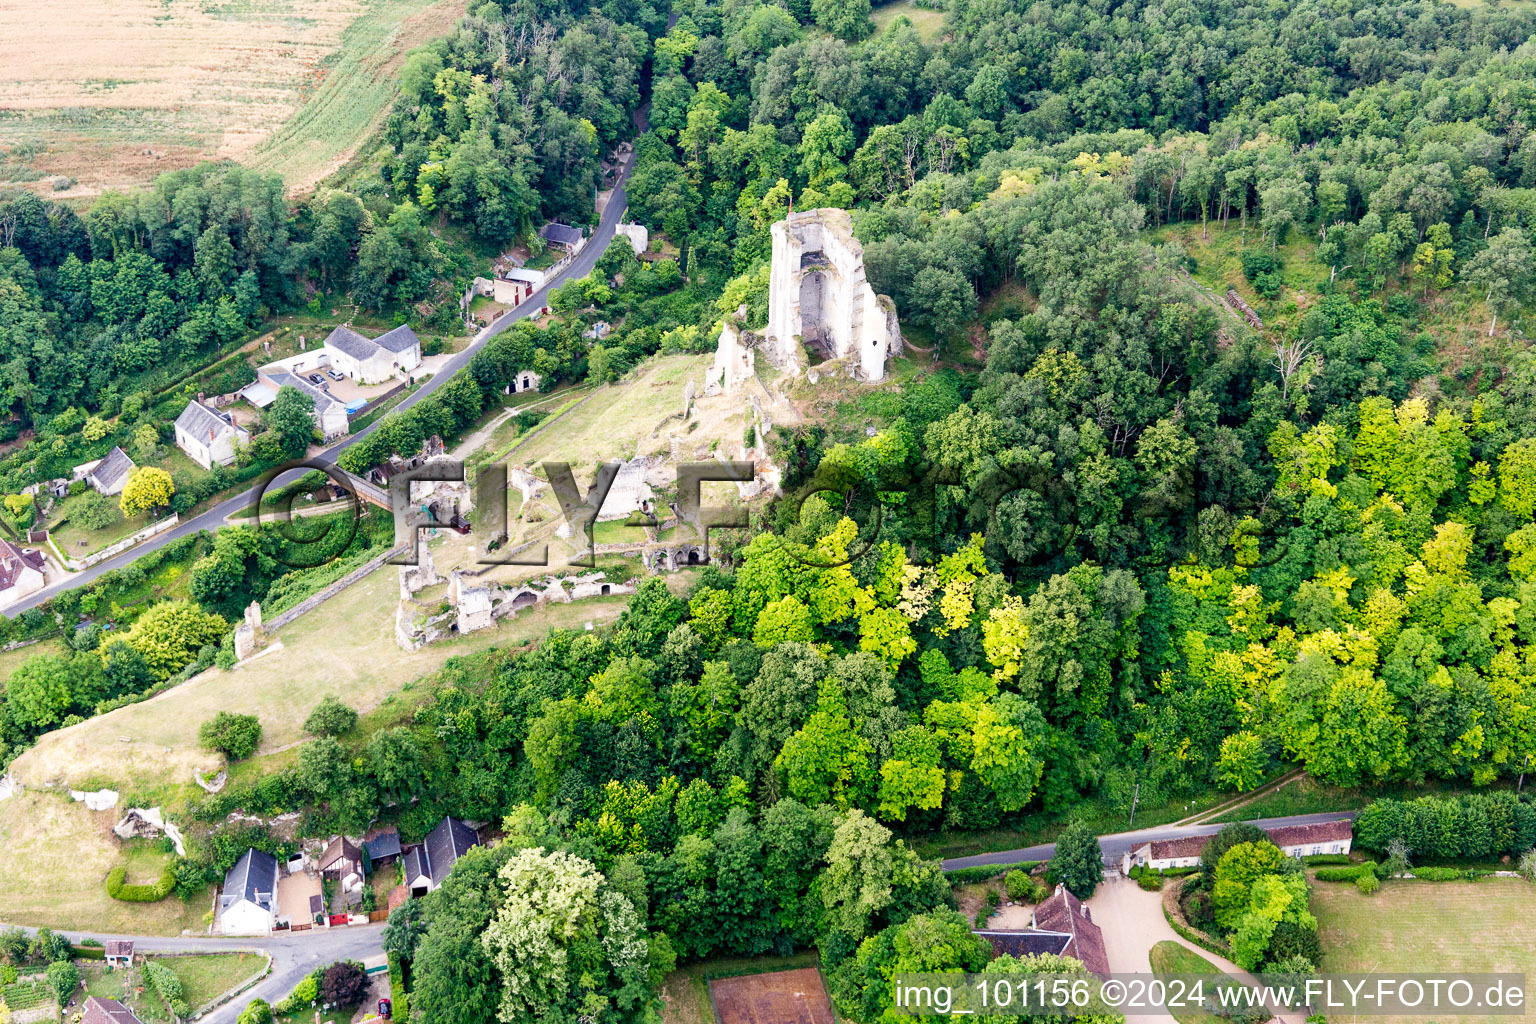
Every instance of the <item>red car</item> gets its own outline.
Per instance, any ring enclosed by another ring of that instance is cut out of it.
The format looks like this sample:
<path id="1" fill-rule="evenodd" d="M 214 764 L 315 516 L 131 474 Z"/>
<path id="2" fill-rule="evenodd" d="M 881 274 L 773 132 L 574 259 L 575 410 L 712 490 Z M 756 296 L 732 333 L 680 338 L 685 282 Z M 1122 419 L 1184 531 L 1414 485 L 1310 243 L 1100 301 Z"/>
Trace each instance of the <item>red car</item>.
<path id="1" fill-rule="evenodd" d="M 378 1003 L 378 1012 L 381 1017 L 388 1019 L 392 1019 L 392 1004 L 390 999 L 386 998 L 381 998 Z"/>

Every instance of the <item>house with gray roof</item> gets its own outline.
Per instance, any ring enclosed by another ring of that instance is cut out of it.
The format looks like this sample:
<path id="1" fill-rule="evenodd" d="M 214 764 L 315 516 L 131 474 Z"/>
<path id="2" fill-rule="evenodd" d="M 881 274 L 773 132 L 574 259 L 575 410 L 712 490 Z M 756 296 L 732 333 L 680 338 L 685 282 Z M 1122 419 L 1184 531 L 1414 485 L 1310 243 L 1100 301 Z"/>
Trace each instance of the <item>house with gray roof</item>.
<path id="1" fill-rule="evenodd" d="M 110 496 L 120 494 L 136 464 L 120 447 L 114 447 L 104 458 L 74 468 L 75 479 L 82 479 L 100 493 Z"/>
<path id="2" fill-rule="evenodd" d="M 539 236 L 548 243 L 562 248 L 573 253 L 580 249 L 586 240 L 582 231 L 578 228 L 552 221 L 539 230 Z"/>
<path id="3" fill-rule="evenodd" d="M 479 845 L 478 834 L 465 823 L 447 815 L 422 843 L 405 851 L 403 862 L 405 883 L 412 896 L 424 895 L 440 887 L 457 861 L 472 848 Z"/>
<path id="4" fill-rule="evenodd" d="M 214 464 L 229 465 L 236 460 L 236 444 L 250 444 L 250 435 L 227 415 L 206 406 L 199 400 L 193 400 L 175 420 L 176 444 L 204 469 L 211 469 Z"/>
<path id="5" fill-rule="evenodd" d="M 361 384 L 374 384 L 389 380 L 398 373 L 408 373 L 420 365 L 422 356 L 419 339 L 408 325 L 402 325 L 371 340 L 346 325 L 340 325 L 325 339 L 324 348 L 331 368 Z"/>
<path id="6" fill-rule="evenodd" d="M 262 370 L 257 381 L 269 388 L 275 398 L 277 392 L 283 387 L 292 387 L 310 398 L 313 404 L 313 417 L 317 428 L 324 439 L 328 441 L 348 434 L 350 429 L 346 405 L 327 391 L 313 384 L 305 378 L 291 372 Z"/>
<path id="7" fill-rule="evenodd" d="M 279 915 L 278 890 L 280 871 L 277 859 L 271 854 L 250 847 L 226 874 L 219 898 L 219 930 L 226 935 L 269 935 Z"/>

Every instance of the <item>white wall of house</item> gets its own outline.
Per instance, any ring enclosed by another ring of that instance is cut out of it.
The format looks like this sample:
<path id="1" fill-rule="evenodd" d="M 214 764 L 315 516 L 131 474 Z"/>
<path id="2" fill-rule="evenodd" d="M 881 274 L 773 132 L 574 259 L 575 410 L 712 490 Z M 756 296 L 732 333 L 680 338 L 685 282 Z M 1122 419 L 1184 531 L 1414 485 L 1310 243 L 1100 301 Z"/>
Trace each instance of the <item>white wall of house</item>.
<path id="1" fill-rule="evenodd" d="M 1350 853 L 1353 840 L 1345 839 L 1333 841 L 1306 843 L 1282 846 L 1281 851 L 1290 857 L 1301 857 L 1326 854 L 1333 855 Z"/>
<path id="2" fill-rule="evenodd" d="M 317 412 L 318 426 L 323 436 L 328 439 L 349 434 L 349 422 L 344 406 L 337 402 L 331 402 L 323 412 Z"/>
<path id="3" fill-rule="evenodd" d="M 217 432 L 211 445 L 205 437 L 196 437 L 179 426 L 176 430 L 176 444 L 190 457 L 206 469 L 210 469 L 215 462 L 221 465 L 231 465 L 235 460 L 235 436 L 232 430 Z"/>
<path id="4" fill-rule="evenodd" d="M 420 346 L 418 344 L 393 355 L 401 370 L 408 372 L 413 370 L 421 364 L 422 358 Z"/>
<path id="5" fill-rule="evenodd" d="M 265 935 L 271 932 L 274 922 L 274 915 L 268 911 L 249 901 L 243 899 L 221 912 L 219 924 L 221 933 L 228 935 Z"/>
<path id="6" fill-rule="evenodd" d="M 25 597 L 42 589 L 45 583 L 45 579 L 42 572 L 29 566 L 23 568 L 11 586 L 0 591 L 0 608 L 7 607 Z"/>
<path id="7" fill-rule="evenodd" d="M 362 384 L 372 384 L 386 381 L 393 375 L 395 362 L 393 354 L 381 349 L 366 360 L 359 360 L 337 348 L 327 345 L 325 350 L 332 369 Z M 419 349 L 416 361 L 419 363 Z"/>

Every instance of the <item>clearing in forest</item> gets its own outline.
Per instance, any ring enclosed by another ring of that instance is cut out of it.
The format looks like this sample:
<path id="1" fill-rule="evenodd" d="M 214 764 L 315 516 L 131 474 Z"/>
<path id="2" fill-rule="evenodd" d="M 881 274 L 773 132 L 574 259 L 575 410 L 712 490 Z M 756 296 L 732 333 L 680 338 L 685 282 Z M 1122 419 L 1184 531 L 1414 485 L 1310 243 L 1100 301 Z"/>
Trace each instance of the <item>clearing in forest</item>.
<path id="1" fill-rule="evenodd" d="M 819 971 L 814 966 L 799 969 L 712 980 L 710 987 L 720 1024 L 833 1024 L 834 1020 L 828 996 Z"/>
<path id="2" fill-rule="evenodd" d="M 52 198 L 82 198 L 146 182 L 160 173 L 207 159 L 231 159 L 282 175 L 291 189 L 306 190 L 348 161 L 379 122 L 395 92 L 399 66 L 408 50 L 448 31 L 465 9 L 466 0 L 77 0 L 0 0 L 0 157 L 0 184 L 22 184 Z M 50 178 L 71 178 L 70 188 L 58 189 Z"/>

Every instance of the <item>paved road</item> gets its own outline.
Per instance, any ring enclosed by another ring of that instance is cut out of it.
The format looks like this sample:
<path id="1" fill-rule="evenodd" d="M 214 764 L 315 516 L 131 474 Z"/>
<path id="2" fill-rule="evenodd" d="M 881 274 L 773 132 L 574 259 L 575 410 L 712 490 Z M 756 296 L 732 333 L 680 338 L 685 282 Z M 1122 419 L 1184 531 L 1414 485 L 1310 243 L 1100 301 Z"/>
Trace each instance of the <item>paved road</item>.
<path id="1" fill-rule="evenodd" d="M 382 953 L 381 941 L 384 925 L 380 923 L 265 937 L 164 937 L 63 931 L 75 944 L 88 937 L 104 943 L 113 940 L 132 940 L 138 953 L 210 953 L 259 950 L 272 956 L 272 969 L 266 978 L 234 999 L 212 1010 L 199 1020 L 208 1024 L 232 1024 L 247 1003 L 256 997 L 274 1002 L 284 997 L 315 968 L 346 959 L 361 961 Z M 31 935 L 36 929 L 25 928 Z"/>
<path id="2" fill-rule="evenodd" d="M 1124 854 L 1148 841 L 1192 836 L 1213 835 L 1223 827 L 1221 823 L 1187 826 L 1158 826 L 1141 830 L 1101 836 L 1100 841 L 1106 865 L 1117 868 Z M 1048 843 L 1020 849 L 943 860 L 944 869 L 1011 863 L 1027 860 L 1040 861 L 1051 859 L 1056 844 Z M 1354 819 L 1356 811 L 1335 812 L 1253 820 L 1249 823 L 1265 828 L 1333 821 L 1343 818 Z"/>
<path id="3" fill-rule="evenodd" d="M 624 165 L 599 222 L 584 247 L 574 260 L 527 300 L 477 333 L 468 346 L 445 363 L 442 369 L 396 406 L 396 412 L 408 409 L 446 384 L 454 375 L 465 368 L 474 354 L 491 338 L 546 306 L 549 293 L 571 280 L 582 278 L 591 272 L 615 234 L 615 227 L 627 206 L 627 181 L 633 166 L 632 154 Z M 7 607 L 5 614 L 13 617 L 43 602 L 59 592 L 90 583 L 105 572 L 122 567 L 156 549 L 197 531 L 219 529 L 230 514 L 250 506 L 259 489 L 258 485 L 237 496 L 224 501 L 117 556 L 72 575 Z M 380 428 L 383 417 L 317 457 L 320 461 L 333 465 L 342 452 Z M 643 115 L 636 119 L 644 129 Z"/>

